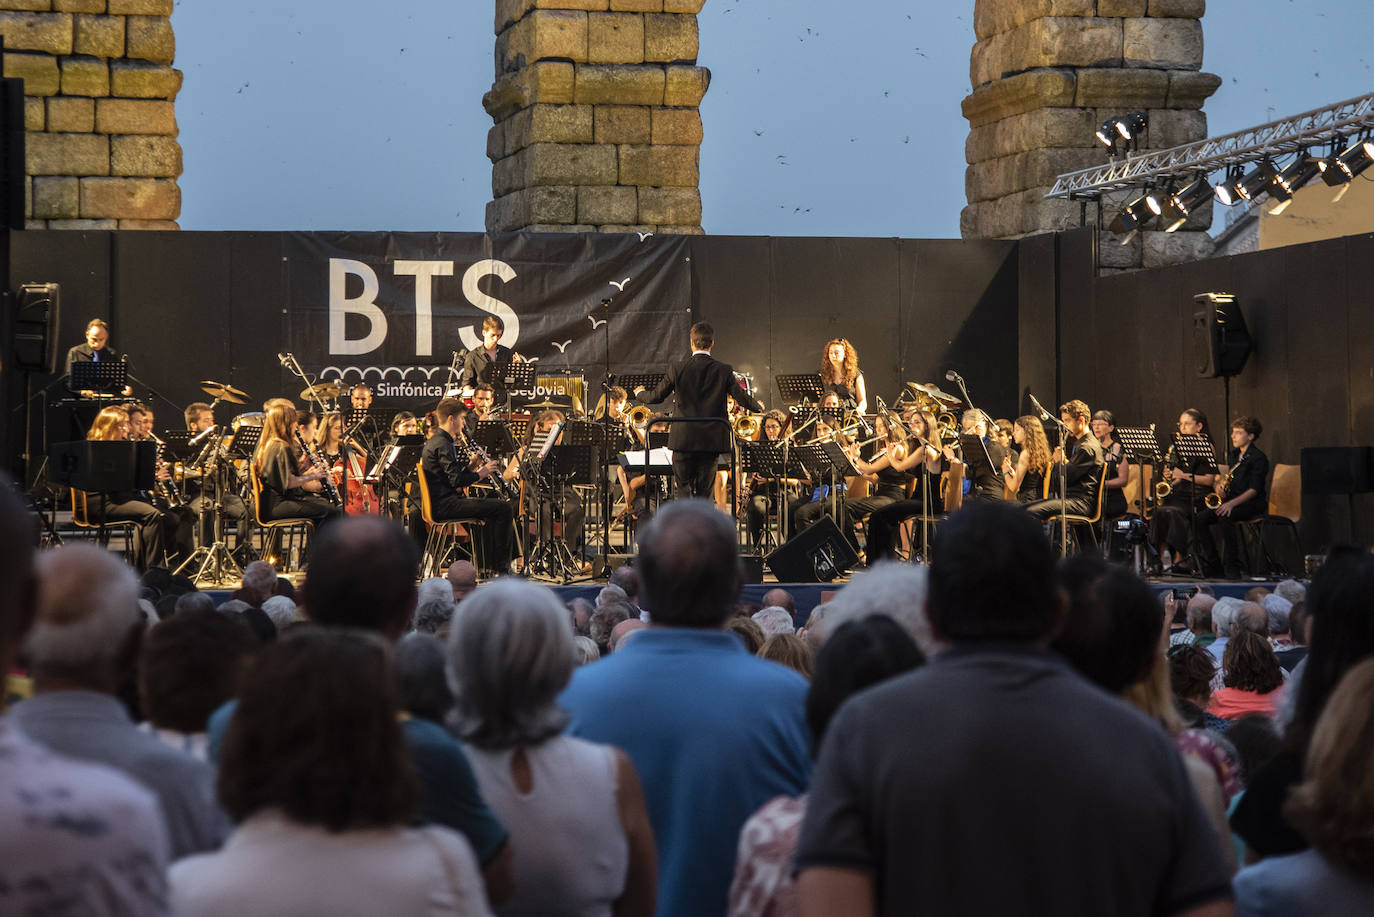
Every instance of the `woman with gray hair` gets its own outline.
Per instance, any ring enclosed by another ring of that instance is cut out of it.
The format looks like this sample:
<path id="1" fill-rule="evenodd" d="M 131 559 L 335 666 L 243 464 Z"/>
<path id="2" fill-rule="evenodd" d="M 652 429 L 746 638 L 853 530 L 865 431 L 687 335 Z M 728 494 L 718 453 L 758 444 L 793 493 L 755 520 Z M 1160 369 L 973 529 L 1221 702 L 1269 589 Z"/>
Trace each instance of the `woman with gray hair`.
<path id="1" fill-rule="evenodd" d="M 516 579 L 500 579 L 476 591 L 459 604 L 453 618 L 448 643 L 448 674 L 455 702 L 448 722 L 465 744 L 484 799 L 511 832 L 515 892 L 496 912 L 502 915 L 651 915 L 656 903 L 656 857 L 653 836 L 638 778 L 627 756 L 617 749 L 562 735 L 569 718 L 556 702 L 578 662 L 565 608 L 548 588 Z"/>

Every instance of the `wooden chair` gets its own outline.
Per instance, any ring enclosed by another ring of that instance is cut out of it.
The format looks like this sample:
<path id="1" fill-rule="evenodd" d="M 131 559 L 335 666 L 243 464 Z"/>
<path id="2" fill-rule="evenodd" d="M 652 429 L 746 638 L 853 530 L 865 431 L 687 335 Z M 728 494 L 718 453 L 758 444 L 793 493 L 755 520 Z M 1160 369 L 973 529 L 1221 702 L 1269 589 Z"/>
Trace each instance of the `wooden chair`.
<path id="1" fill-rule="evenodd" d="M 1109 466 L 1104 462 L 1099 480 L 1099 487 L 1097 493 L 1095 510 L 1092 516 L 1070 513 L 1064 514 L 1063 518 L 1069 526 L 1074 526 L 1076 531 L 1080 528 L 1086 527 L 1092 538 L 1095 549 L 1101 550 L 1101 545 L 1096 528 L 1102 519 L 1105 502 L 1106 483 Z M 1061 516 L 1057 513 L 1048 517 L 1045 521 L 1053 527 L 1059 525 Z"/>
<path id="2" fill-rule="evenodd" d="M 431 496 L 426 474 L 422 466 L 416 468 L 419 487 L 421 516 L 428 533 L 422 563 L 421 577 L 440 576 L 443 569 L 443 562 L 456 546 L 458 541 L 464 537 L 468 539 L 468 552 L 474 566 L 480 571 L 484 569 L 481 556 L 480 541 L 476 534 L 484 524 L 482 520 L 472 519 L 450 520 L 436 520 L 433 515 Z"/>
<path id="3" fill-rule="evenodd" d="M 295 537 L 300 531 L 302 553 L 314 528 L 313 520 L 306 518 L 288 518 L 267 520 L 263 517 L 261 496 L 262 484 L 255 466 L 249 462 L 251 495 L 255 521 L 262 530 L 262 555 L 280 571 L 285 572 L 296 546 Z M 286 549 L 281 551 L 281 537 L 284 531 L 287 537 Z"/>
<path id="4" fill-rule="evenodd" d="M 102 549 L 108 547 L 111 532 L 121 532 L 124 537 L 122 555 L 129 565 L 134 566 L 136 562 L 134 554 L 135 535 L 140 523 L 132 520 L 93 521 L 90 515 L 88 503 L 89 493 L 72 488 L 71 493 L 73 524 L 78 528 L 92 531 Z"/>

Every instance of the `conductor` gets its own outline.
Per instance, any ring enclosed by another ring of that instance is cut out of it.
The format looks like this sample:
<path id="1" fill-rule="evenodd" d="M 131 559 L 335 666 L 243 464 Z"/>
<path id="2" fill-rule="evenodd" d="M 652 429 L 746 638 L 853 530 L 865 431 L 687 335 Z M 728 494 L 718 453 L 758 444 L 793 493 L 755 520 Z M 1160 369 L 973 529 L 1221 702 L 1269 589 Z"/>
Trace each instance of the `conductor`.
<path id="1" fill-rule="evenodd" d="M 710 498 L 716 470 L 716 457 L 732 448 L 732 431 L 727 417 L 725 396 L 729 395 L 751 412 L 760 413 L 765 409 L 735 380 L 732 367 L 711 357 L 714 340 L 713 327 L 704 321 L 692 325 L 690 333 L 692 355 L 688 360 L 671 362 L 664 377 L 652 392 L 636 387 L 635 400 L 647 404 L 662 403 L 670 393 L 676 396 L 675 418 L 719 418 L 719 423 L 693 422 L 677 422 L 670 425 L 669 446 L 672 451 L 676 496 Z"/>

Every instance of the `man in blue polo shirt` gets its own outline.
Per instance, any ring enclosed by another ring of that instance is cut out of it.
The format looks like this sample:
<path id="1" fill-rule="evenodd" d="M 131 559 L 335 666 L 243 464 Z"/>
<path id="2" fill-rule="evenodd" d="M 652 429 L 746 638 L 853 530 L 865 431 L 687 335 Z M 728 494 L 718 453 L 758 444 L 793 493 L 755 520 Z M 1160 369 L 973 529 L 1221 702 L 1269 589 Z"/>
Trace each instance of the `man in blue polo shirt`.
<path id="1" fill-rule="evenodd" d="M 732 614 L 741 581 L 735 533 L 729 519 L 704 499 L 677 500 L 662 509 L 641 535 L 638 571 L 652 625 L 612 656 L 577 670 L 560 702 L 572 715 L 570 730 L 575 736 L 625 749 L 642 782 L 659 855 L 658 916 L 719 915 L 725 912 L 739 833 L 748 816 L 774 796 L 802 794 L 810 778 L 809 736 L 804 711 L 807 682 L 793 671 L 749 655 L 739 639 L 721 628 Z"/>

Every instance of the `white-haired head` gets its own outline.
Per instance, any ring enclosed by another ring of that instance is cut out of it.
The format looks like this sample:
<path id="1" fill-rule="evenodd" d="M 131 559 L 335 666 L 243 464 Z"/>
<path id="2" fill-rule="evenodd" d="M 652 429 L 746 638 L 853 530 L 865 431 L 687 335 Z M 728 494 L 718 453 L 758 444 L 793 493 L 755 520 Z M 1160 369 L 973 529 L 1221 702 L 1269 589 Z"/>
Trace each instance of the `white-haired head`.
<path id="1" fill-rule="evenodd" d="M 1280 596 L 1293 604 L 1305 601 L 1306 589 L 1302 584 L 1293 579 L 1285 579 L 1277 584 L 1274 589 L 1274 594 Z"/>
<path id="2" fill-rule="evenodd" d="M 37 615 L 24 645 L 27 659 L 35 669 L 58 668 L 70 673 L 79 673 L 115 659 L 126 646 L 131 629 L 142 624 L 144 615 L 139 606 L 139 583 L 136 575 L 111 552 L 89 545 L 75 545 L 40 553 L 36 562 L 39 584 Z"/>
<path id="3" fill-rule="evenodd" d="M 1213 631 L 1220 637 L 1228 638 L 1232 636 L 1237 615 L 1244 604 L 1243 600 L 1232 597 L 1224 597 L 1217 600 L 1212 610 Z"/>
<path id="4" fill-rule="evenodd" d="M 261 603 L 274 594 L 276 588 L 277 574 L 273 566 L 265 561 L 252 561 L 244 571 L 242 585 L 245 590 L 253 592 Z"/>
<path id="5" fill-rule="evenodd" d="M 613 602 L 624 602 L 628 603 L 628 598 L 626 592 L 620 586 L 614 585 L 607 585 L 599 591 L 595 603 L 597 607 Z"/>
<path id="6" fill-rule="evenodd" d="M 1274 593 L 1264 597 L 1261 604 L 1266 614 L 1268 632 L 1272 635 L 1287 633 L 1289 629 L 1289 625 L 1292 603 L 1287 599 Z"/>
<path id="7" fill-rule="evenodd" d="M 764 608 L 752 615 L 752 620 L 762 628 L 765 638 L 770 636 L 794 632 L 794 625 L 792 617 L 785 609 L 779 606 L 770 606 Z"/>
<path id="8" fill-rule="evenodd" d="M 445 601 L 453 605 L 453 593 L 452 586 L 446 578 L 440 577 L 430 577 L 421 582 L 417 590 L 417 604 L 423 604 L 430 601 Z"/>
<path id="9" fill-rule="evenodd" d="M 297 607 L 294 601 L 287 596 L 275 595 L 263 603 L 262 610 L 269 618 L 279 632 L 295 620 Z"/>
<path id="10" fill-rule="evenodd" d="M 928 658 L 940 648 L 933 636 L 924 609 L 927 592 L 927 571 L 925 567 L 882 561 L 868 571 L 857 576 L 828 603 L 824 623 L 826 632 L 832 633 L 845 622 L 873 615 L 886 615 L 898 623 L 912 638 Z"/>

